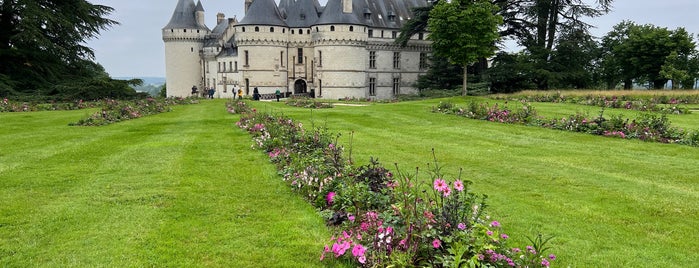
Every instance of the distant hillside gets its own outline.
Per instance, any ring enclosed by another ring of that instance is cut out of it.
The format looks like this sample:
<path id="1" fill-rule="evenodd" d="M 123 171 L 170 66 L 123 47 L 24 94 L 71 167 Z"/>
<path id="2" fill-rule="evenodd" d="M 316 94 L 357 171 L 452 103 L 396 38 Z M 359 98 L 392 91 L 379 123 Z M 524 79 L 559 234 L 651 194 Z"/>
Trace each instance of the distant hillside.
<path id="1" fill-rule="evenodd" d="M 133 79 L 136 78 L 141 79 L 144 81 L 144 85 L 151 85 L 160 86 L 164 84 L 165 84 L 166 80 L 164 77 L 114 77 L 114 79 L 127 80 Z"/>

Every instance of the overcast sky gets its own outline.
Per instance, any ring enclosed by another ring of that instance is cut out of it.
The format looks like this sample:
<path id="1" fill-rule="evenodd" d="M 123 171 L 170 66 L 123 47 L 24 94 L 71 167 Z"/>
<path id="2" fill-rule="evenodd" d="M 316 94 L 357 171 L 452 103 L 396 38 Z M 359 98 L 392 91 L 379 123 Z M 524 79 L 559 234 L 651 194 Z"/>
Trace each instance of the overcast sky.
<path id="1" fill-rule="evenodd" d="M 165 76 L 164 44 L 161 38 L 161 30 L 169 21 L 178 0 L 87 0 L 93 3 L 110 6 L 116 9 L 110 17 L 121 24 L 101 33 L 98 38 L 87 42 L 88 46 L 95 50 L 96 60 L 105 67 L 106 71 L 113 77 L 144 77 L 148 76 L 161 77 Z M 614 25 L 624 20 L 631 20 L 638 24 L 650 24 L 671 29 L 683 27 L 690 33 L 695 34 L 699 33 L 699 0 L 615 0 L 612 12 L 601 17 L 586 21 L 598 27 L 592 33 L 597 36 L 602 36 L 611 30 Z M 206 23 L 209 28 L 215 27 L 216 13 L 221 12 L 231 18 L 235 16 L 240 20 L 243 16 L 244 0 L 201 0 L 206 13 Z M 328 0 L 319 0 L 324 5 Z"/>

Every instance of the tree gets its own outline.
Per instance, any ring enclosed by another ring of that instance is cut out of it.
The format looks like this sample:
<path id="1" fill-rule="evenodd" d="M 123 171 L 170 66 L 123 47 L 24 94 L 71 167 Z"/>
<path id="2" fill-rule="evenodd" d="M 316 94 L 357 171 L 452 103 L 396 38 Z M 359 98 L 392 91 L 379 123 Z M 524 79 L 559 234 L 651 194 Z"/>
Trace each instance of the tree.
<path id="1" fill-rule="evenodd" d="M 90 70 L 94 56 L 92 49 L 84 45 L 84 40 L 96 37 L 100 31 L 118 23 L 105 17 L 114 10 L 110 7 L 92 4 L 85 0 L 2 0 L 0 4 L 0 63 L 0 85 L 4 84 L 12 88 L 15 93 L 34 93 L 40 91 L 50 91 L 55 85 L 65 83 L 66 79 L 76 78 L 73 74 L 78 73 L 89 75 L 99 75 L 100 71 Z"/>
<path id="2" fill-rule="evenodd" d="M 625 21 L 615 26 L 613 30 L 604 37 L 602 43 L 603 56 L 602 61 L 603 76 L 611 88 L 622 80 L 625 89 L 631 89 L 634 82 L 640 82 L 657 89 L 662 88 L 669 79 L 677 80 L 678 83 L 690 84 L 697 77 L 696 46 L 691 35 L 681 28 L 670 30 L 652 25 L 637 25 L 632 22 Z"/>
<path id="3" fill-rule="evenodd" d="M 487 0 L 453 0 L 448 2 L 442 1 L 436 4 L 429 14 L 428 27 L 430 31 L 429 39 L 433 41 L 432 47 L 435 54 L 447 59 L 452 63 L 464 66 L 463 89 L 463 95 L 467 95 L 467 66 L 478 61 L 479 58 L 492 56 L 496 49 L 495 42 L 499 39 L 498 27 L 502 22 L 502 17 L 495 14 L 497 7 Z"/>

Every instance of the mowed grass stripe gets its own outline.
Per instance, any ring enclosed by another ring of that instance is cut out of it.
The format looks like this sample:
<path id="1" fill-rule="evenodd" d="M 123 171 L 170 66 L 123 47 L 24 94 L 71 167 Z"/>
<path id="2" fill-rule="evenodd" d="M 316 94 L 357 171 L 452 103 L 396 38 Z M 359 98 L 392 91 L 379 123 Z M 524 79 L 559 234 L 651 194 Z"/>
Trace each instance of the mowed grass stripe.
<path id="1" fill-rule="evenodd" d="M 290 116 L 308 125 L 326 126 L 333 132 L 341 133 L 340 144 L 347 146 L 351 143 L 349 137 L 353 131 L 352 152 L 356 163 L 367 163 L 370 156 L 377 157 L 389 168 L 397 162 L 403 171 L 411 171 L 419 166 L 423 175 L 431 159 L 431 148 L 435 148 L 437 157 L 445 172 L 456 175 L 462 167 L 464 178 L 474 181 L 474 190 L 489 195 L 490 212 L 501 222 L 512 239 L 522 245 L 527 242 L 525 236 L 540 233 L 557 236 L 551 243 L 558 258 L 555 265 L 578 267 L 664 267 L 671 266 L 690 267 L 699 262 L 699 256 L 692 250 L 699 247 L 695 229 L 699 221 L 699 175 L 699 149 L 690 146 L 641 142 L 637 140 L 626 140 L 526 126 L 502 124 L 431 113 L 429 108 L 444 100 L 466 105 L 470 100 L 483 101 L 479 97 L 447 99 L 353 107 L 338 106 L 332 109 L 312 110 L 289 107 L 275 103 L 254 103 L 256 108 Z M 560 104 L 560 112 L 552 104 L 545 113 L 567 113 L 571 108 L 566 104 Z M 690 128 L 699 129 L 695 121 Z"/>
<path id="2" fill-rule="evenodd" d="M 59 146 L 43 149 L 65 148 L 59 152 L 44 152 L 41 147 L 25 146 L 23 152 L 2 152 L 11 158 L 13 154 L 41 157 L 24 159 L 11 170 L 0 172 L 2 206 L 0 210 L 0 266 L 206 266 L 267 267 L 271 266 L 304 267 L 319 265 L 317 258 L 324 240 L 330 235 L 316 212 L 288 189 L 262 154 L 249 148 L 251 142 L 248 134 L 234 128 L 235 117 L 226 114 L 222 101 L 187 106 L 177 106 L 173 112 L 96 128 L 68 127 L 66 123 L 38 126 L 27 118 L 23 121 L 34 134 L 38 130 L 53 138 Z M 22 133 L 1 133 L 11 145 Z M 83 134 L 85 143 L 73 144 Z M 63 111 L 54 114 L 63 119 Z"/>

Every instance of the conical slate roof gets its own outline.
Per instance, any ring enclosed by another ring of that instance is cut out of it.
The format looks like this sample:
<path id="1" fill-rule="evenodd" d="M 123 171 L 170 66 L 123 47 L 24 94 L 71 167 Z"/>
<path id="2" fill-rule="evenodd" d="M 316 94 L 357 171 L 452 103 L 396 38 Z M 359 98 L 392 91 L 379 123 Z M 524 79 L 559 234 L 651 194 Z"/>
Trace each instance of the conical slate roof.
<path id="1" fill-rule="evenodd" d="M 201 8 L 203 12 L 203 8 L 200 1 L 196 6 L 193 0 L 179 0 L 171 18 L 169 22 L 163 29 L 198 29 L 209 30 L 205 25 L 201 25 L 197 22 L 195 14 L 196 14 L 197 8 Z"/>
<path id="2" fill-rule="evenodd" d="M 352 13 L 344 13 L 343 11 L 342 0 L 328 0 L 322 14 L 316 23 L 317 24 L 351 24 L 366 25 L 363 19 L 359 18 L 363 18 L 363 14 L 365 9 L 365 2 L 353 0 L 352 7 Z"/>
<path id="3" fill-rule="evenodd" d="M 262 25 L 283 26 L 287 26 L 283 19 L 279 10 L 274 0 L 254 0 L 250 6 L 245 16 L 238 25 Z"/>
<path id="4" fill-rule="evenodd" d="M 285 15 L 286 24 L 290 27 L 309 27 L 314 24 L 318 19 L 317 0 L 281 0 L 280 5 L 280 9 L 282 6 L 285 10 Z"/>

